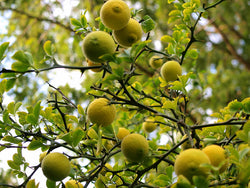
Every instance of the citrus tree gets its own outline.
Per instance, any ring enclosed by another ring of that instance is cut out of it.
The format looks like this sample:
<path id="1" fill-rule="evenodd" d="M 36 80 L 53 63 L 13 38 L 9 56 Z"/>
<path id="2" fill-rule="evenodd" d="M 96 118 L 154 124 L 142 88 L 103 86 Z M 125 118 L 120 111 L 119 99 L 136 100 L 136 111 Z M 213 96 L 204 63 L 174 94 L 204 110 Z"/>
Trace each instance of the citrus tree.
<path id="1" fill-rule="evenodd" d="M 70 6 L 66 1 L 53 1 L 29 0 L 11 1 L 0 1 L 0 10 L 6 23 L 0 35 L 0 76 L 0 158 L 2 153 L 12 149 L 16 152 L 7 158 L 8 169 L 1 170 L 0 187 L 23 187 L 34 188 L 46 185 L 50 188 L 59 187 L 111 187 L 195 187 L 199 188 L 214 187 L 249 187 L 250 169 L 250 124 L 249 117 L 250 113 L 249 38 L 249 4 L 247 0 L 238 1 L 216 0 L 136 0 L 126 1 L 119 0 L 97 1 L 72 1 Z M 25 152 L 31 152 L 37 159 L 37 163 L 31 166 Z M 63 85 L 67 72 L 78 77 Z M 47 182 L 43 182 L 35 176 L 40 169 Z M 56 85 L 52 82 L 62 71 L 61 83 Z M 71 14 L 61 15 L 65 10 L 70 10 Z"/>

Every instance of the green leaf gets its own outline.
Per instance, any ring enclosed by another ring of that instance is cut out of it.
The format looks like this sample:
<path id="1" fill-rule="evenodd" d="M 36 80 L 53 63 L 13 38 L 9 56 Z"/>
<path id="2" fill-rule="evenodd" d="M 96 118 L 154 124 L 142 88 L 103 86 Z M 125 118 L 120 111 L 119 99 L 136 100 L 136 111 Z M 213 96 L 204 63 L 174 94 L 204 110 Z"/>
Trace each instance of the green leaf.
<path id="1" fill-rule="evenodd" d="M 14 110 L 14 106 L 15 106 L 14 102 L 10 102 L 7 107 L 8 112 L 13 115 L 15 114 Z"/>
<path id="2" fill-rule="evenodd" d="M 9 42 L 5 42 L 1 44 L 0 47 L 0 60 L 1 62 L 4 58 L 5 57 L 4 54 L 9 45 Z"/>
<path id="3" fill-rule="evenodd" d="M 169 5 L 170 4 L 176 0 L 168 0 Z"/>
<path id="4" fill-rule="evenodd" d="M 56 182 L 51 180 L 47 179 L 46 184 L 47 188 L 56 188 Z"/>
<path id="5" fill-rule="evenodd" d="M 248 114 L 250 114 L 250 97 L 246 98 L 241 102 L 243 106 L 243 111 Z"/>
<path id="6" fill-rule="evenodd" d="M 9 166 L 13 169 L 20 170 L 20 165 L 15 163 L 14 161 L 10 160 L 7 161 L 7 162 Z"/>
<path id="7" fill-rule="evenodd" d="M 35 114 L 28 114 L 26 118 L 26 121 L 31 124 L 34 125 L 38 124 L 37 123 L 37 118 L 33 115 Z"/>
<path id="8" fill-rule="evenodd" d="M 174 42 L 174 40 L 171 36 L 167 35 L 165 35 L 161 37 L 161 41 L 163 42 L 170 43 Z"/>
<path id="9" fill-rule="evenodd" d="M 71 24 L 76 27 L 81 28 L 82 26 L 81 22 L 74 18 L 71 18 L 70 21 Z M 81 16 L 81 18 L 82 18 L 82 17 Z M 82 20 L 81 19 L 81 21 L 82 21 Z"/>
<path id="10" fill-rule="evenodd" d="M 165 187 L 169 185 L 170 183 L 171 185 L 171 180 L 170 179 L 167 175 L 163 174 L 160 174 L 159 177 L 158 175 L 154 181 L 154 184 L 160 187 Z"/>
<path id="11" fill-rule="evenodd" d="M 28 146 L 28 150 L 35 150 L 44 146 L 44 145 L 41 141 L 37 140 L 33 140 L 33 142 L 32 140 Z"/>
<path id="12" fill-rule="evenodd" d="M 13 162 L 19 165 L 23 164 L 23 160 L 22 156 L 16 153 L 15 153 L 12 158 L 13 158 Z"/>
<path id="13" fill-rule="evenodd" d="M 87 20 L 84 14 L 82 16 L 81 14 L 80 23 L 81 21 L 81 26 L 84 28 L 88 27 L 87 26 Z"/>
<path id="14" fill-rule="evenodd" d="M 143 21 L 144 20 L 141 24 L 142 28 L 145 33 L 147 33 L 155 28 L 155 24 L 154 20 L 149 16 L 147 15 L 143 17 Z"/>
<path id="15" fill-rule="evenodd" d="M 2 140 L 6 142 L 9 142 L 14 144 L 18 144 L 22 142 L 23 140 L 16 138 L 15 138 L 11 136 L 8 135 L 2 138 Z"/>
<path id="16" fill-rule="evenodd" d="M 82 106 L 81 105 L 77 105 L 78 113 L 84 116 L 85 114 L 85 112 Z"/>
<path id="17" fill-rule="evenodd" d="M 52 56 L 54 52 L 53 51 L 52 42 L 49 40 L 45 42 L 43 46 L 43 48 L 45 52 L 48 56 Z"/>
<path id="18" fill-rule="evenodd" d="M 0 93 L 1 95 L 5 92 L 6 88 L 7 79 L 3 79 L 0 83 Z"/>
<path id="19" fill-rule="evenodd" d="M 12 59 L 17 60 L 19 62 L 20 62 L 25 66 L 29 67 L 31 64 L 30 56 L 29 53 L 25 53 L 22 51 L 17 51 L 12 57 Z"/>
<path id="20" fill-rule="evenodd" d="M 34 108 L 33 113 L 36 119 L 38 120 L 40 114 L 41 106 L 40 107 L 41 101 L 40 101 L 38 102 L 37 102 Z"/>
<path id="21" fill-rule="evenodd" d="M 6 85 L 6 91 L 8 91 L 12 88 L 13 88 L 16 82 L 16 78 L 11 78 L 13 79 L 8 79 Z"/>
<path id="22" fill-rule="evenodd" d="M 242 103 L 238 101 L 237 102 L 237 98 L 236 100 L 232 101 L 228 104 L 228 106 L 230 110 L 230 111 L 235 112 L 236 112 L 240 111 L 243 107 Z"/>
<path id="23" fill-rule="evenodd" d="M 12 69 L 12 70 L 16 71 L 23 72 L 27 71 L 30 66 L 29 65 L 19 61 L 15 62 L 14 62 L 11 67 Z"/>
<path id="24" fill-rule="evenodd" d="M 77 128 L 72 134 L 73 146 L 77 146 L 78 144 L 82 139 L 85 134 L 85 133 L 81 128 Z"/>

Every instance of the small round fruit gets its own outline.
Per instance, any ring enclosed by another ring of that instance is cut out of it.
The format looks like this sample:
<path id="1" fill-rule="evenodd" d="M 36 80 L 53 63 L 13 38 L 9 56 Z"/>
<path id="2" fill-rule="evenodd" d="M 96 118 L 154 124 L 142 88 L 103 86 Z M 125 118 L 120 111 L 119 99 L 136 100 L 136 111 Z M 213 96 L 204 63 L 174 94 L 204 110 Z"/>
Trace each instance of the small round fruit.
<path id="1" fill-rule="evenodd" d="M 86 58 L 94 62 L 99 63 L 103 62 L 104 61 L 100 59 L 101 56 L 105 54 L 111 54 L 115 52 L 116 46 L 116 45 L 112 37 L 107 33 L 103 31 L 94 31 L 90 33 L 84 38 L 82 48 L 84 54 Z"/>
<path id="2" fill-rule="evenodd" d="M 121 140 L 126 136 L 130 134 L 129 130 L 125 128 L 119 128 L 118 132 L 116 136 L 119 140 Z"/>
<path id="3" fill-rule="evenodd" d="M 156 69 L 162 66 L 163 62 L 163 60 L 160 56 L 154 55 L 156 56 L 152 56 L 149 61 L 149 65 L 153 68 Z"/>
<path id="4" fill-rule="evenodd" d="M 140 24 L 134 19 L 130 18 L 129 23 L 123 28 L 122 29 L 113 31 L 113 35 L 117 43 L 121 46 L 126 47 L 130 47 L 135 43 L 141 40 L 141 39 L 143 32 Z"/>
<path id="5" fill-rule="evenodd" d="M 70 180 L 65 183 L 65 188 L 83 188 L 83 185 L 79 182 L 78 182 L 75 180 Z"/>
<path id="6" fill-rule="evenodd" d="M 122 152 L 127 159 L 132 162 L 142 162 L 148 154 L 149 148 L 148 142 L 147 141 L 145 137 L 139 134 L 133 133 L 134 134 L 130 134 L 123 138 L 121 145 L 121 148 Z"/>
<path id="7" fill-rule="evenodd" d="M 157 123 L 154 122 L 154 119 L 149 118 L 148 117 L 144 123 L 143 121 L 143 127 L 144 131 L 145 131 L 149 133 L 153 132 L 157 127 Z"/>
<path id="8" fill-rule="evenodd" d="M 173 81 L 177 80 L 178 76 L 180 76 L 182 73 L 182 69 L 180 64 L 176 61 L 169 61 L 164 64 L 163 65 L 161 68 L 161 75 L 165 81 Z"/>
<path id="9" fill-rule="evenodd" d="M 53 181 L 60 181 L 67 177 L 69 175 L 71 167 L 70 166 L 70 162 L 68 158 L 64 155 L 62 153 L 54 152 L 55 153 L 50 153 L 44 157 L 41 167 L 42 167 L 43 174 L 49 179 Z"/>
<path id="10" fill-rule="evenodd" d="M 87 59 L 86 62 L 87 60 L 87 66 L 100 66 L 103 64 L 101 63 L 95 63 Z M 90 71 L 97 72 L 101 72 L 102 70 L 102 68 L 94 68 L 89 70 L 92 70 Z"/>
<path id="11" fill-rule="evenodd" d="M 87 115 L 90 121 L 94 124 L 96 124 L 102 126 L 107 126 L 111 124 L 114 120 L 116 115 L 116 110 L 114 105 L 108 103 L 110 101 L 105 98 L 98 98 L 91 102 L 87 110 Z"/>
<path id="12" fill-rule="evenodd" d="M 192 181 L 193 176 L 201 176 L 206 177 L 208 176 L 209 168 L 200 165 L 205 164 L 210 164 L 210 161 L 207 155 L 202 151 L 198 149 L 194 149 L 192 148 L 183 151 L 177 156 L 174 167 L 175 173 L 178 175 L 176 176 L 182 175 L 186 177 L 191 183 Z"/>
<path id="13" fill-rule="evenodd" d="M 39 156 L 39 162 L 41 163 L 45 156 L 46 156 L 47 152 L 48 151 L 41 153 Z"/>
<path id="14" fill-rule="evenodd" d="M 108 0 L 101 8 L 100 13 L 100 17 L 103 24 L 107 27 L 113 30 L 119 30 L 126 26 L 128 24 L 130 17 L 130 10 L 128 6 L 124 1 L 120 0 Z"/>
<path id="15" fill-rule="evenodd" d="M 206 146 L 203 150 L 203 152 L 209 157 L 210 161 L 213 166 L 217 167 L 222 163 L 224 163 L 219 170 L 220 173 L 224 172 L 226 170 L 227 166 L 225 150 L 221 147 L 217 145 L 210 145 Z"/>

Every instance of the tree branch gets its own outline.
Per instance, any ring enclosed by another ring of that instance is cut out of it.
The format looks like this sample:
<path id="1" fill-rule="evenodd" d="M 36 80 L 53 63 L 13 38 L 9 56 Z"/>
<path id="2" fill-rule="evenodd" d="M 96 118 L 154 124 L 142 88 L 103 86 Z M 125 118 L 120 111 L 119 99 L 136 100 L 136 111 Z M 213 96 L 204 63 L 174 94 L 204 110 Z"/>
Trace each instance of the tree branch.
<path id="1" fill-rule="evenodd" d="M 72 32 L 76 33 L 75 32 L 69 25 L 66 25 L 57 20 L 53 20 L 48 18 L 37 16 L 31 14 L 22 10 L 17 9 L 15 8 L 0 6 L 0 10 L 7 11 L 5 10 L 9 10 L 17 13 L 23 15 L 27 16 L 29 18 L 34 19 L 40 21 L 50 22 L 51 23 L 59 26 L 62 27 L 67 30 L 71 32 Z"/>

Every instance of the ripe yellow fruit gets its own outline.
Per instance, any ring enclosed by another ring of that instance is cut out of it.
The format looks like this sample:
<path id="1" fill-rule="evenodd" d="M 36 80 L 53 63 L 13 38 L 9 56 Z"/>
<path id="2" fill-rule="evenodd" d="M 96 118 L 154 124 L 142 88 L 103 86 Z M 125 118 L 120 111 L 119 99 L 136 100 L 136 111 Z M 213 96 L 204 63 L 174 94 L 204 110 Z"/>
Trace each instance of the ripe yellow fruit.
<path id="1" fill-rule="evenodd" d="M 79 182 L 78 182 L 75 180 L 70 180 L 65 183 L 65 188 L 83 188 L 83 185 Z"/>
<path id="2" fill-rule="evenodd" d="M 180 64 L 176 61 L 169 61 L 164 64 L 163 65 L 161 68 L 161 75 L 165 81 L 173 81 L 177 80 L 178 76 L 180 76 L 182 73 L 182 69 Z"/>
<path id="3" fill-rule="evenodd" d="M 41 153 L 39 156 L 39 162 L 41 163 L 45 156 L 46 156 L 47 152 L 48 151 Z"/>
<path id="4" fill-rule="evenodd" d="M 217 167 L 222 163 L 224 163 L 219 170 L 220 173 L 224 172 L 226 170 L 227 166 L 227 164 L 225 150 L 221 147 L 217 145 L 209 145 L 207 146 L 203 149 L 203 152 L 209 157 L 210 161 L 213 166 Z"/>
<path id="5" fill-rule="evenodd" d="M 114 120 L 116 115 L 116 110 L 114 105 L 113 104 L 109 104 L 109 100 L 108 100 L 105 98 L 98 98 L 91 102 L 87 110 L 87 115 L 90 121 L 94 124 L 96 124 L 102 126 L 107 126 L 111 124 Z"/>
<path id="6" fill-rule="evenodd" d="M 100 13 L 100 17 L 103 24 L 107 27 L 113 30 L 119 30 L 126 26 L 128 23 L 131 16 L 130 15 L 130 10 L 128 6 L 124 1 L 120 0 L 108 0 L 101 8 Z"/>
<path id="7" fill-rule="evenodd" d="M 178 156 L 177 156 L 174 167 L 175 173 L 178 175 L 176 176 L 182 175 L 186 177 L 191 183 L 192 181 L 193 176 L 200 176 L 207 177 L 209 170 L 210 169 L 201 165 L 204 164 L 210 164 L 210 161 L 207 155 L 202 151 L 198 149 L 194 149 L 193 148 L 182 151 Z"/>
<path id="8" fill-rule="evenodd" d="M 145 137 L 139 134 L 133 133 L 134 134 L 130 134 L 123 138 L 121 145 L 121 148 L 122 152 L 127 159 L 132 162 L 142 162 L 148 154 L 149 148 L 148 142 L 147 141 Z"/>
<path id="9" fill-rule="evenodd" d="M 87 60 L 87 65 L 90 66 L 100 66 L 103 64 L 101 63 L 95 63 L 87 59 L 86 62 Z M 89 70 L 92 70 L 90 71 L 97 72 L 101 72 L 102 70 L 102 68 L 94 68 Z"/>
<path id="10" fill-rule="evenodd" d="M 152 68 L 156 69 L 162 66 L 163 62 L 163 60 L 160 56 L 154 55 L 156 56 L 152 56 L 149 60 L 149 64 Z"/>
<path id="11" fill-rule="evenodd" d="M 42 167 L 43 174 L 49 179 L 53 181 L 60 181 L 67 177 L 69 174 L 71 169 L 69 159 L 64 155 L 62 153 L 54 152 L 55 153 L 50 153 L 44 157 L 41 167 Z"/>
<path id="12" fill-rule="evenodd" d="M 94 62 L 99 63 L 103 62 L 104 61 L 100 59 L 101 56 L 105 54 L 111 54 L 115 52 L 116 46 L 116 45 L 112 37 L 107 33 L 103 31 L 94 31 L 90 33 L 84 38 L 82 48 L 84 54 L 86 58 Z"/>
<path id="13" fill-rule="evenodd" d="M 122 29 L 113 31 L 113 35 L 115 39 L 118 44 L 124 47 L 130 47 L 135 43 L 141 40 L 141 39 L 143 32 L 140 24 L 134 19 L 130 18 L 130 19 L 127 25 L 123 28 Z"/>
<path id="14" fill-rule="evenodd" d="M 130 131 L 128 129 L 124 128 L 119 128 L 118 132 L 116 136 L 119 140 L 121 140 L 126 136 L 130 134 Z"/>
<path id="15" fill-rule="evenodd" d="M 147 118 L 145 122 L 143 122 L 143 127 L 144 131 L 148 132 L 149 133 L 153 132 L 157 127 L 157 123 L 154 122 L 154 119 L 150 118 Z"/>

